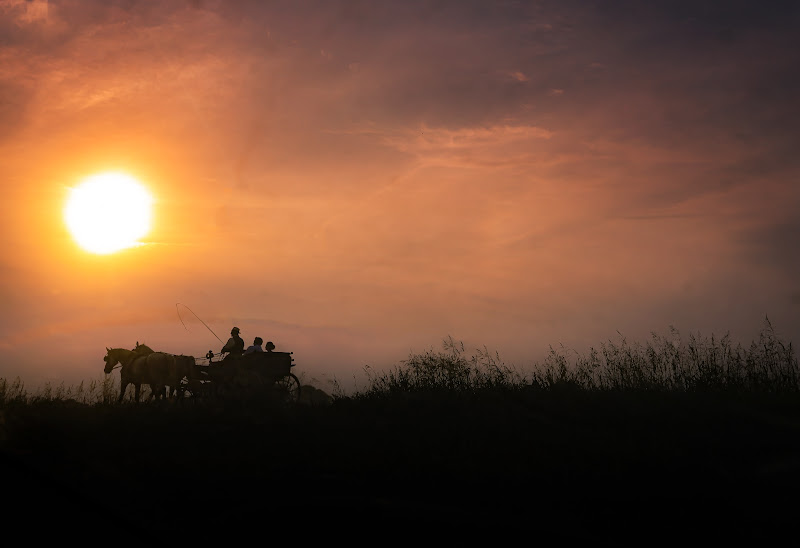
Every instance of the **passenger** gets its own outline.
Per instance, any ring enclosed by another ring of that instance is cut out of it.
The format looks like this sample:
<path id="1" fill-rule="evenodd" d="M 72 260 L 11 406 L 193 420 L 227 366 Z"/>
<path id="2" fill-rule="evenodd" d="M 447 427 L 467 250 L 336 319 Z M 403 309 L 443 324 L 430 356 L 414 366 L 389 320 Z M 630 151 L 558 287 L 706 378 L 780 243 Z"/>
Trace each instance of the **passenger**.
<path id="1" fill-rule="evenodd" d="M 253 353 L 259 352 L 263 352 L 262 346 L 263 340 L 261 337 L 255 337 L 253 344 L 244 351 L 244 355 L 247 355 Z"/>
<path id="2" fill-rule="evenodd" d="M 267 352 L 271 352 L 275 349 L 275 345 L 270 341 L 269 340 L 266 344 L 266 350 Z"/>
<path id="3" fill-rule="evenodd" d="M 222 348 L 221 353 L 228 353 L 230 357 L 238 357 L 244 352 L 244 341 L 239 335 L 240 331 L 238 327 L 233 327 L 231 331 L 231 336 Z"/>

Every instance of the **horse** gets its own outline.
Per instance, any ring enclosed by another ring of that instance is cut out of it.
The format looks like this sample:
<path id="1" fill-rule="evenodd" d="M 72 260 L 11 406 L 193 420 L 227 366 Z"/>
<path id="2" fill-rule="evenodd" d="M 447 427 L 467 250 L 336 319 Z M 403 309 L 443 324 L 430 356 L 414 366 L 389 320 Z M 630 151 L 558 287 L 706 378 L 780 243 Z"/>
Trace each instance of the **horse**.
<path id="1" fill-rule="evenodd" d="M 137 341 L 135 346 L 132 350 L 139 355 L 144 355 L 153 354 L 154 350 L 145 344 L 140 343 Z M 151 385 L 151 397 L 155 394 L 156 399 L 163 398 L 167 398 L 167 390 L 166 386 L 157 386 Z M 171 387 L 170 398 L 173 394 L 176 387 Z"/>
<path id="2" fill-rule="evenodd" d="M 128 367 L 131 363 L 141 356 L 137 351 L 121 348 L 112 348 L 106 347 L 106 354 L 104 358 L 105 366 L 104 373 L 109 375 L 117 364 L 122 365 L 121 376 L 121 389 L 118 401 L 122 401 L 128 384 L 134 384 L 135 390 L 135 400 L 138 402 L 140 398 L 140 392 L 141 380 L 132 375 L 133 370 Z M 151 393 L 153 388 L 151 385 Z"/>
<path id="3" fill-rule="evenodd" d="M 183 397 L 183 391 L 178 389 L 184 376 L 188 382 L 197 376 L 196 366 L 194 356 L 188 356 L 184 354 L 171 354 L 175 357 L 174 369 L 171 369 L 170 374 L 173 382 L 169 384 L 169 393 L 166 386 L 158 388 L 159 392 L 155 397 L 164 398 L 174 398 L 176 390 L 178 393 L 178 397 Z M 136 345 L 133 349 L 134 352 L 144 355 L 149 354 L 153 354 L 154 350 L 145 344 L 136 341 Z"/>
<path id="4" fill-rule="evenodd" d="M 141 384 L 150 384 L 151 392 L 148 401 L 154 397 L 158 399 L 166 394 L 166 385 L 171 387 L 170 395 L 174 394 L 184 376 L 190 379 L 193 372 L 194 358 L 190 356 L 177 356 L 162 352 L 155 352 L 143 353 L 132 350 L 117 348 L 107 348 L 107 353 L 104 359 L 106 365 L 104 370 L 106 374 L 110 373 L 118 363 L 122 365 L 120 394 L 118 401 L 122 402 L 128 384 L 133 384 L 135 388 L 135 401 L 140 401 L 140 390 Z"/>
<path id="5" fill-rule="evenodd" d="M 184 376 L 188 382 L 196 379 L 199 374 L 196 365 L 196 361 L 193 356 L 180 354 L 182 355 L 174 355 L 174 362 L 171 374 L 174 384 L 170 384 L 169 398 L 173 397 L 177 389 L 181 384 Z M 178 390 L 178 397 L 183 398 L 183 390 Z"/>
<path id="6" fill-rule="evenodd" d="M 184 376 L 187 380 L 191 380 L 195 374 L 195 360 L 194 356 L 180 355 L 172 355 L 176 361 L 170 366 L 170 376 L 173 381 L 168 384 L 169 388 L 168 394 L 166 386 L 158 388 L 159 392 L 156 397 L 173 398 Z M 133 351 L 141 355 L 147 355 L 155 353 L 152 348 L 137 341 Z M 179 397 L 182 397 L 183 392 L 179 390 Z"/>
<path id="7" fill-rule="evenodd" d="M 141 344 L 137 341 L 136 345 L 133 350 L 135 352 L 139 354 L 150 354 L 154 352 L 150 347 L 144 344 Z"/>

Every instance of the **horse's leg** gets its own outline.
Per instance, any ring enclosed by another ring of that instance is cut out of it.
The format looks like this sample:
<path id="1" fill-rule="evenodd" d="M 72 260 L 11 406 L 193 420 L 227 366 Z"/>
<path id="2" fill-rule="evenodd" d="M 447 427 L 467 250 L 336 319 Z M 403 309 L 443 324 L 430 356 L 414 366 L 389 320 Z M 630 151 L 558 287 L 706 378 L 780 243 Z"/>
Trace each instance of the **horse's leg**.
<path id="1" fill-rule="evenodd" d="M 156 384 L 150 384 L 150 393 L 147 401 L 150 401 L 154 399 L 157 401 L 161 399 L 166 391 L 166 387 L 162 385 Z"/>
<path id="2" fill-rule="evenodd" d="M 139 383 L 135 383 L 137 384 L 134 384 L 135 390 L 135 401 L 138 403 L 140 400 L 140 390 L 141 386 Z"/>
<path id="3" fill-rule="evenodd" d="M 120 396 L 119 394 L 118 402 L 122 402 L 124 398 L 124 396 L 128 383 L 127 381 L 121 381 Z"/>

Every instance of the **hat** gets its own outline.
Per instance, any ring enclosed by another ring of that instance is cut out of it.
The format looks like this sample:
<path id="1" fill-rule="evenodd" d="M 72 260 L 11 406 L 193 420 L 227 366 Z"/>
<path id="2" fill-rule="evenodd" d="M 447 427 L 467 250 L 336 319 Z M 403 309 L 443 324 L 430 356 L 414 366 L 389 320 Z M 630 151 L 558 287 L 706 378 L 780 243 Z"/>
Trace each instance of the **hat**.
<path id="1" fill-rule="evenodd" d="M 233 327 L 231 331 L 232 334 L 240 332 L 240 329 L 237 327 Z"/>
<path id="2" fill-rule="evenodd" d="M 269 350 L 271 350 L 275 348 L 275 345 L 270 341 L 269 340 L 266 344 L 266 348 Z"/>

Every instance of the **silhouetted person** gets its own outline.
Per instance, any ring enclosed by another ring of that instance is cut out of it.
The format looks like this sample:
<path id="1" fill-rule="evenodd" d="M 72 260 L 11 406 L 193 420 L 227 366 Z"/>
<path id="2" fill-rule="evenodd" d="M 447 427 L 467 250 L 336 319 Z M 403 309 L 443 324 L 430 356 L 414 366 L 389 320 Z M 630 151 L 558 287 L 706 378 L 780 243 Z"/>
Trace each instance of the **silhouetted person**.
<path id="1" fill-rule="evenodd" d="M 244 341 L 239 335 L 240 331 L 238 327 L 233 327 L 231 331 L 231 336 L 222 348 L 221 352 L 230 354 L 228 357 L 236 357 L 241 356 L 244 350 Z"/>
<path id="2" fill-rule="evenodd" d="M 262 346 L 263 340 L 261 337 L 255 337 L 253 344 L 244 351 L 244 356 L 252 353 L 263 352 Z"/>
<path id="3" fill-rule="evenodd" d="M 266 344 L 266 350 L 267 352 L 271 352 L 275 349 L 275 345 L 270 341 L 269 340 Z"/>

